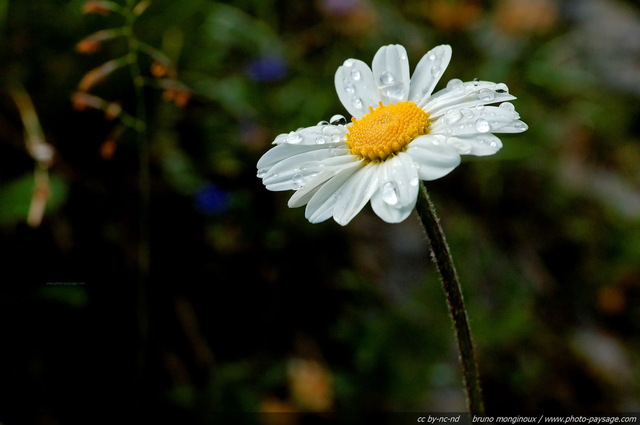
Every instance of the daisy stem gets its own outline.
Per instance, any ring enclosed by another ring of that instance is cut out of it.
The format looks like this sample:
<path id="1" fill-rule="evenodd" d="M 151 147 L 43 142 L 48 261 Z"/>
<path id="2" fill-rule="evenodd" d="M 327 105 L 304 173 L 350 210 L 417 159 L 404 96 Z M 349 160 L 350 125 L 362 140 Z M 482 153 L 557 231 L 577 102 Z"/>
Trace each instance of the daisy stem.
<path id="1" fill-rule="evenodd" d="M 416 208 L 419 217 L 427 236 L 446 296 L 450 314 L 452 319 L 459 351 L 463 377 L 470 413 L 478 415 L 484 415 L 484 405 L 478 370 L 468 318 L 458 277 L 448 245 L 433 203 L 431 200 L 425 185 L 421 182 Z"/>

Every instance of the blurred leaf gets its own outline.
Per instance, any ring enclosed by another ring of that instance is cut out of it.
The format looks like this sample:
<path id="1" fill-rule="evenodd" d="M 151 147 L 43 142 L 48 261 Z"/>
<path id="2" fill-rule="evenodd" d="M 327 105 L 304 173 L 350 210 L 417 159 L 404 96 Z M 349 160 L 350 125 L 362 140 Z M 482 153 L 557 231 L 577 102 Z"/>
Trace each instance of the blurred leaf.
<path id="1" fill-rule="evenodd" d="M 247 85 L 243 77 L 239 76 L 233 76 L 222 80 L 215 80 L 211 79 L 203 80 L 194 85 L 194 89 L 201 94 L 219 103 L 231 114 L 237 117 L 256 116 L 257 113 L 251 98 L 251 94 Z"/>
<path id="2" fill-rule="evenodd" d="M 275 32 L 265 23 L 255 18 L 238 8 L 221 4 L 216 4 L 213 9 L 207 22 L 207 26 L 211 38 L 217 41 L 223 46 L 232 46 L 237 45 L 245 48 L 250 51 L 256 48 L 260 51 L 276 51 L 280 50 L 281 43 Z"/>
<path id="3" fill-rule="evenodd" d="M 85 290 L 81 284 L 76 284 L 73 282 L 66 282 L 70 284 L 56 284 L 55 282 L 51 282 L 42 287 L 38 290 L 38 294 L 41 298 L 58 303 L 77 308 L 85 306 L 88 301 L 88 296 Z"/>
<path id="4" fill-rule="evenodd" d="M 2 207 L 0 210 L 0 226 L 9 226 L 21 221 L 25 221 L 29 212 L 34 186 L 34 175 L 31 173 L 10 182 L 0 187 L 0 204 Z M 68 187 L 65 181 L 55 175 L 51 175 L 49 180 L 50 188 L 50 195 L 47 201 L 46 210 L 50 212 L 57 210 L 64 202 L 67 196 Z"/>

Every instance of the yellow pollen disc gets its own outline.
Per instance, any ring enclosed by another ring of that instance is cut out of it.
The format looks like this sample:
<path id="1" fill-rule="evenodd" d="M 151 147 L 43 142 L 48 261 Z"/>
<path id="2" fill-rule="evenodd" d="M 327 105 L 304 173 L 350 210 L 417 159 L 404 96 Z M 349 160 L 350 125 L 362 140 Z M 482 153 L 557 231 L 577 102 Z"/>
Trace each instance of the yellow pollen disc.
<path id="1" fill-rule="evenodd" d="M 346 138 L 346 142 L 353 154 L 371 161 L 381 161 L 404 150 L 409 143 L 417 137 L 428 133 L 430 123 L 428 114 L 413 102 L 405 101 L 397 104 L 385 106 L 380 102 L 377 108 L 370 107 L 368 113 L 359 119 L 352 118 L 353 123 L 349 128 Z"/>

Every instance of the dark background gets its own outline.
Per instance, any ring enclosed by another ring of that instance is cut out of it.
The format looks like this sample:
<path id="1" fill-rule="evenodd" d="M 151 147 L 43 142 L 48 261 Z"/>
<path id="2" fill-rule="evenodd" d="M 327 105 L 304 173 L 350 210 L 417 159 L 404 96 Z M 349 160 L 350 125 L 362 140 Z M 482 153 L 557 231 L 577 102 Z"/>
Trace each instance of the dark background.
<path id="1" fill-rule="evenodd" d="M 514 103 L 530 129 L 521 135 L 503 135 L 504 149 L 490 158 L 467 158 L 451 175 L 428 184 L 462 278 L 489 414 L 609 414 L 639 410 L 640 234 L 640 13 L 636 1 L 450 0 L 385 2 L 372 0 L 264 1 L 154 0 L 133 24 L 136 37 L 166 55 L 166 67 L 152 72 L 154 58 L 142 53 L 137 61 L 146 80 L 142 98 L 136 96 L 128 68 L 117 69 L 87 90 L 106 102 L 116 102 L 135 118 L 139 100 L 145 105 L 147 133 L 121 127 L 121 120 L 72 100 L 87 72 L 127 52 L 126 36 L 98 43 L 93 54 L 83 54 L 76 45 L 91 33 L 125 24 L 119 14 L 83 13 L 84 0 L 0 0 L 0 421 L 3 425 L 112 423 L 132 419 L 147 423 L 371 423 L 370 412 L 463 411 L 465 407 L 453 334 L 441 288 L 415 215 L 398 225 L 385 224 L 367 207 L 344 229 L 332 221 L 313 225 L 304 220 L 304 210 L 285 207 L 290 194 L 265 191 L 254 166 L 276 135 L 345 113 L 333 89 L 333 73 L 349 56 L 369 62 L 380 45 L 401 42 L 408 50 L 412 70 L 424 52 L 440 43 L 452 44 L 454 57 L 438 89 L 452 78 L 503 81 L 518 98 Z M 50 167 L 43 171 L 25 146 L 26 126 L 12 92 L 30 96 L 46 141 L 56 152 Z M 49 177 L 47 208 L 41 222 L 27 221 L 36 175 Z M 150 147 L 150 181 L 140 180 L 140 147 Z M 290 415 L 258 415 L 257 411 L 298 411 Z"/>

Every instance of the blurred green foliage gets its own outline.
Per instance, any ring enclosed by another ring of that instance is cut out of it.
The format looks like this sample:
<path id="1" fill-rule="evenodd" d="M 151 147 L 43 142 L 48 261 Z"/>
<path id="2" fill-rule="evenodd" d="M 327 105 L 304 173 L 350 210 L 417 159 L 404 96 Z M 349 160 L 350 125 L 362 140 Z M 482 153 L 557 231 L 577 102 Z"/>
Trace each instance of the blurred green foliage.
<path id="1" fill-rule="evenodd" d="M 367 209 L 344 229 L 334 223 L 308 224 L 302 210 L 285 207 L 289 194 L 267 192 L 255 176 L 255 164 L 277 134 L 312 125 L 344 111 L 333 89 L 334 70 L 350 56 L 369 62 L 381 44 L 400 43 L 406 46 L 412 66 L 435 44 L 451 43 L 454 55 L 440 88 L 451 78 L 504 81 L 518 98 L 514 103 L 530 129 L 522 135 L 502 137 L 504 148 L 495 157 L 466 160 L 453 174 L 429 184 L 462 279 L 478 353 L 488 413 L 587 414 L 640 411 L 639 361 L 640 285 L 640 72 L 640 10 L 635 2 L 618 0 L 427 0 L 326 0 L 291 2 L 276 0 L 186 1 L 153 0 L 134 22 L 134 34 L 151 49 L 138 57 L 146 87 L 140 99 L 125 65 L 82 89 L 88 73 L 128 52 L 128 38 L 78 44 L 95 32 L 125 24 L 119 13 L 85 13 L 89 0 L 0 1 L 0 253 L 3 265 L 0 305 L 0 423 L 99 423 L 127 418 L 182 423 L 230 423 L 225 413 L 242 412 L 232 423 L 364 423 L 376 412 L 460 411 L 465 407 L 451 328 L 443 296 L 415 216 L 398 226 L 383 223 Z M 25 125 L 10 92 L 20 85 L 31 98 L 47 143 L 54 148 L 46 207 L 40 225 L 26 224 L 34 198 L 34 171 L 40 166 L 25 145 Z M 145 140 L 151 149 L 150 186 L 140 185 L 140 134 L 126 125 L 117 107 L 135 119 L 138 101 L 147 109 Z M 149 228 L 150 267 L 140 269 L 140 217 Z M 149 216 L 144 218 L 140 187 L 150 196 Z M 258 412 L 297 411 L 288 416 Z"/>

